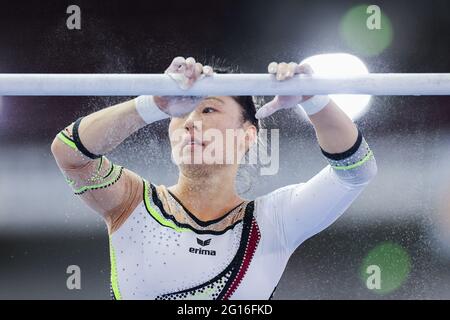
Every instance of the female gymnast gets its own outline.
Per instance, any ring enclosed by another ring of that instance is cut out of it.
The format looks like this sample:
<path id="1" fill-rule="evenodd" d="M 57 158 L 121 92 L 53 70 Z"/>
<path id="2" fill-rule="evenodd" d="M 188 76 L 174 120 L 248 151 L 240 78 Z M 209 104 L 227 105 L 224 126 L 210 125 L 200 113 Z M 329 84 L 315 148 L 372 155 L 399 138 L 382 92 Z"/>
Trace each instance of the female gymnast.
<path id="1" fill-rule="evenodd" d="M 302 242 L 326 228 L 342 215 L 378 172 L 375 159 L 361 132 L 347 115 L 327 96 L 277 96 L 257 112 L 252 96 L 217 96 L 195 97 L 160 96 L 140 96 L 135 99 L 100 110 L 77 120 L 58 133 L 52 144 L 51 149 L 58 165 L 75 193 L 90 207 L 101 215 L 107 224 L 110 240 L 111 274 L 111 291 L 113 299 L 270 299 L 282 275 L 290 256 Z M 236 177 L 241 158 L 257 140 L 260 118 L 266 117 L 278 110 L 291 107 L 304 109 L 314 128 L 321 152 L 329 164 L 308 181 L 286 186 L 251 200 L 242 198 L 235 189 Z M 113 149 L 134 132 L 146 125 L 170 117 L 169 134 L 173 157 L 179 169 L 178 182 L 172 186 L 158 185 L 112 162 L 104 155 Z M 214 76 L 214 70 L 197 62 L 192 58 L 176 57 L 165 73 L 186 90 L 204 77 Z M 309 65 L 271 62 L 267 69 L 279 81 L 287 81 L 297 74 L 311 74 Z M 225 136 L 230 131 L 243 133 L 234 135 L 232 147 L 208 138 L 207 134 L 212 131 Z M 233 159 L 233 161 L 194 161 L 206 153 L 218 159 Z"/>

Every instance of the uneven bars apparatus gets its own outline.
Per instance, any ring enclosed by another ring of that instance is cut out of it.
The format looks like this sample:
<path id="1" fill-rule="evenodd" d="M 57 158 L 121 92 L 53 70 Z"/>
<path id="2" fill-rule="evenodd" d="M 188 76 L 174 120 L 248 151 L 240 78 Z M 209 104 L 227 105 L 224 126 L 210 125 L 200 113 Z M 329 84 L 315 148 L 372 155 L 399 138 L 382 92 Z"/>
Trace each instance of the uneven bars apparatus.
<path id="1" fill-rule="evenodd" d="M 377 74 L 332 76 L 318 75 L 298 75 L 289 80 L 278 82 L 272 74 L 217 74 L 201 79 L 191 88 L 187 90 L 181 89 L 175 81 L 165 74 L 0 74 L 0 96 L 123 96 L 152 95 L 191 95 L 196 96 L 219 95 L 305 95 L 328 94 L 403 95 L 450 95 L 450 74 L 424 73 L 420 74 L 381 73 Z"/>

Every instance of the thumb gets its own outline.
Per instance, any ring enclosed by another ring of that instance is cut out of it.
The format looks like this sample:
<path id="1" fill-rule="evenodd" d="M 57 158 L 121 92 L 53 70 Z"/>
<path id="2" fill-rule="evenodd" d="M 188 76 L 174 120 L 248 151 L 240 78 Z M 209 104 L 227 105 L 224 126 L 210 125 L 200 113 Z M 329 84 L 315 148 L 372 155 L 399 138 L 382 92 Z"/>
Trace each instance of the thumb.
<path id="1" fill-rule="evenodd" d="M 277 97 L 276 98 L 269 102 L 263 106 L 256 112 L 255 117 L 258 119 L 264 118 L 269 116 L 271 115 L 280 109 L 279 106 L 280 106 Z"/>
<path id="2" fill-rule="evenodd" d="M 177 73 L 167 72 L 166 74 L 176 82 L 181 89 L 185 90 L 189 89 L 192 85 L 189 78 L 185 76 L 185 75 L 181 73 Z"/>

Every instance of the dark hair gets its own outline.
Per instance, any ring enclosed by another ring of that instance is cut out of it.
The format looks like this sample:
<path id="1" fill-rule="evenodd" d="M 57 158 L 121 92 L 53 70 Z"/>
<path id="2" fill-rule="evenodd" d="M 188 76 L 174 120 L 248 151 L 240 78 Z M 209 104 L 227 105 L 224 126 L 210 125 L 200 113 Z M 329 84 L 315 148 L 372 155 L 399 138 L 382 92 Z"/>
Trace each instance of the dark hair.
<path id="1" fill-rule="evenodd" d="M 255 115 L 257 111 L 257 101 L 256 97 L 250 96 L 231 96 L 242 108 L 242 115 L 244 122 L 248 121 L 256 127 L 258 132 L 260 128 L 259 122 Z M 223 74 L 232 73 L 241 73 L 238 66 L 225 66 L 223 62 L 217 59 L 213 59 L 211 63 L 207 65 L 212 67 L 215 73 Z"/>
<path id="2" fill-rule="evenodd" d="M 231 96 L 242 108 L 242 114 L 244 122 L 248 121 L 252 124 L 257 128 L 257 131 L 259 131 L 260 127 L 258 119 L 255 116 L 257 110 L 256 109 L 256 105 L 254 101 L 252 96 Z"/>

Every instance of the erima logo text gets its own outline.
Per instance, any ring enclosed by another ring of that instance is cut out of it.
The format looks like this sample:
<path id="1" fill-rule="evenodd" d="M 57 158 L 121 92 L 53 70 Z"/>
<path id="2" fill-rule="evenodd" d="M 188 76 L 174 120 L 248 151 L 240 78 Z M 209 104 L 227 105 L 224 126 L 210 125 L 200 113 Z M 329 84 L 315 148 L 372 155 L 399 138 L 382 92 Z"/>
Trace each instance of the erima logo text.
<path id="1" fill-rule="evenodd" d="M 216 255 L 216 251 L 214 250 L 207 250 L 199 248 L 195 248 L 191 247 L 189 249 L 190 254 L 191 253 L 205 255 L 209 255 L 214 256 Z"/>

